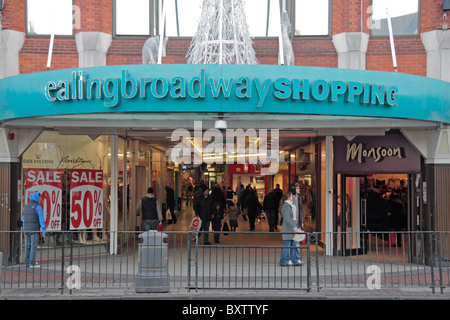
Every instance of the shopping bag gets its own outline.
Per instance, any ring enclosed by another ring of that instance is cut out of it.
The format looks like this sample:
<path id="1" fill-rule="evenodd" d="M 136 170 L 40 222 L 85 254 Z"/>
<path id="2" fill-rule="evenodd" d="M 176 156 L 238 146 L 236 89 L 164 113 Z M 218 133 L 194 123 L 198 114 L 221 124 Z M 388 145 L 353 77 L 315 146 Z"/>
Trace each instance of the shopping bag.
<path id="1" fill-rule="evenodd" d="M 157 226 L 157 231 L 162 232 L 163 230 L 162 223 L 159 223 L 158 228 Z"/>
<path id="2" fill-rule="evenodd" d="M 230 229 L 228 223 L 226 222 L 225 221 L 222 227 L 222 231 L 225 233 L 223 233 L 225 236 L 229 234 Z"/>
<path id="3" fill-rule="evenodd" d="M 300 244 L 305 244 L 307 241 L 307 237 L 306 230 L 302 227 L 301 226 L 301 230 L 303 233 L 304 237 L 302 241 L 300 241 Z"/>
<path id="4" fill-rule="evenodd" d="M 168 221 L 172 220 L 171 212 L 170 209 L 167 209 L 166 212 L 166 220 Z"/>
<path id="5" fill-rule="evenodd" d="M 397 244 L 397 238 L 395 233 L 390 233 L 390 246 L 395 247 Z"/>
<path id="6" fill-rule="evenodd" d="M 191 220 L 190 229 L 192 231 L 197 231 L 197 233 L 200 229 L 202 221 L 201 221 L 200 217 L 196 216 Z"/>
<path id="7" fill-rule="evenodd" d="M 295 234 L 294 238 L 293 240 L 300 243 L 301 244 L 305 244 L 306 242 L 306 233 L 304 228 L 301 228 L 301 232 Z"/>

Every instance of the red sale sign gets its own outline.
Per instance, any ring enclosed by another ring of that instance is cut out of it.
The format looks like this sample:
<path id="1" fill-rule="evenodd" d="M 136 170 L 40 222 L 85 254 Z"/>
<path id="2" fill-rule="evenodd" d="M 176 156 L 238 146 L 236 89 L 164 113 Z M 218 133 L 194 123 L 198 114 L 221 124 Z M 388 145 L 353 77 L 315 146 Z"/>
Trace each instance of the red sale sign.
<path id="1" fill-rule="evenodd" d="M 71 205 L 70 220 L 70 230 L 76 230 L 91 229 L 102 228 L 103 222 L 103 170 L 72 169 L 71 171 L 70 200 Z"/>
<path id="2" fill-rule="evenodd" d="M 39 192 L 41 195 L 40 204 L 43 208 L 46 231 L 52 231 L 61 230 L 61 217 L 62 189 L 62 172 L 57 169 L 26 169 L 25 195 L 28 203 L 30 193 Z"/>

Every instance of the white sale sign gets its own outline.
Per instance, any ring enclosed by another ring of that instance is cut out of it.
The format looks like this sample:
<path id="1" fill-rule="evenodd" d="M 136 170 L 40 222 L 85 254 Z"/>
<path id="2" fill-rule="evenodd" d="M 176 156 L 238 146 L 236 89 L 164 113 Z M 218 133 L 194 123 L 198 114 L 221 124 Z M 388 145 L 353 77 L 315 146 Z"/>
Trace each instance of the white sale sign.
<path id="1" fill-rule="evenodd" d="M 70 199 L 71 206 L 70 219 L 70 229 L 74 230 L 93 229 L 102 228 L 103 224 L 103 172 L 99 170 L 73 169 L 71 172 Z"/>

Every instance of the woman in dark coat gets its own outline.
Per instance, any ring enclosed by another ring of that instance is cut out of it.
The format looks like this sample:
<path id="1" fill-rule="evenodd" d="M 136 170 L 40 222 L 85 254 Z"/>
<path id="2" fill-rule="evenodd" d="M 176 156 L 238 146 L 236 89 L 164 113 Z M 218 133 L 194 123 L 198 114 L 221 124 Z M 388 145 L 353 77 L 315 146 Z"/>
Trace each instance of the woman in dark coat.
<path id="1" fill-rule="evenodd" d="M 255 228 L 255 220 L 261 210 L 261 205 L 259 202 L 258 198 L 254 189 L 250 189 L 250 193 L 246 199 L 245 204 L 246 209 L 247 207 L 247 214 L 249 221 L 250 227 L 250 231 L 253 231 Z"/>
<path id="2" fill-rule="evenodd" d="M 212 229 L 215 231 L 221 231 L 222 225 L 222 221 L 224 217 L 224 212 L 222 206 L 219 202 L 213 202 L 211 210 L 211 215 Z M 214 236 L 214 242 L 216 243 L 220 243 L 219 240 L 220 233 L 215 233 Z"/>

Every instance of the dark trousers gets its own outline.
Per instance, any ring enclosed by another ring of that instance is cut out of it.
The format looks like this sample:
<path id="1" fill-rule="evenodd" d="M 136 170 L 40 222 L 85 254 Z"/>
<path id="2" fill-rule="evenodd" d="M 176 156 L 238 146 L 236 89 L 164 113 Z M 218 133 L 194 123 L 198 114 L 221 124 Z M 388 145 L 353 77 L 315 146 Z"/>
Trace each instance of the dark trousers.
<path id="1" fill-rule="evenodd" d="M 250 212 L 248 214 L 248 218 L 250 227 L 250 231 L 254 230 L 255 228 L 256 213 Z"/>
<path id="2" fill-rule="evenodd" d="M 269 231 L 272 232 L 274 231 L 277 225 L 276 213 L 276 209 L 266 209 L 266 214 L 268 222 L 269 227 Z"/>
<path id="3" fill-rule="evenodd" d="M 174 206 L 169 206 L 169 211 L 170 209 L 172 219 L 171 219 L 174 224 L 177 222 L 177 218 L 174 211 Z"/>

